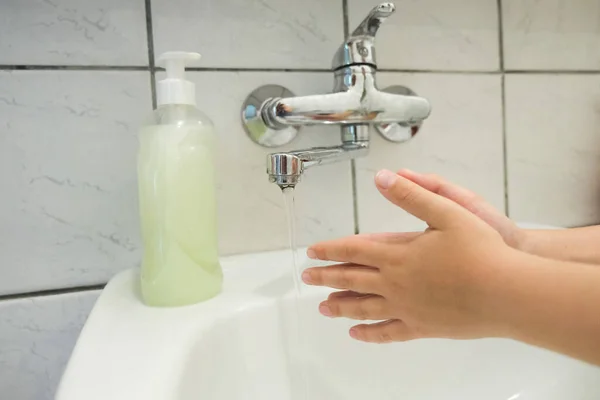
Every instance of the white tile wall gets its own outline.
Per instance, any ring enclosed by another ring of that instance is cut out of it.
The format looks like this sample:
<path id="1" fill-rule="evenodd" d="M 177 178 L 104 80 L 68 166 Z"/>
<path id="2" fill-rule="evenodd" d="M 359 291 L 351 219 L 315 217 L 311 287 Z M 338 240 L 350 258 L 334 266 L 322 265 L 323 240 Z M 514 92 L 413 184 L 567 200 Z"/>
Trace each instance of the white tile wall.
<path id="1" fill-rule="evenodd" d="M 431 101 L 433 112 L 415 138 L 405 144 L 394 144 L 386 141 L 375 132 L 371 132 L 372 148 L 370 157 L 357 160 L 357 188 L 359 225 L 362 232 L 421 230 L 425 224 L 386 201 L 374 186 L 373 178 L 377 171 L 383 168 L 394 170 L 406 168 L 429 173 L 436 173 L 479 193 L 500 209 L 504 208 L 501 93 L 500 76 L 494 75 L 445 74 L 419 74 L 379 73 L 377 80 L 382 87 L 397 84 L 406 85 Z"/>
<path id="2" fill-rule="evenodd" d="M 343 36 L 343 0 L 236 0 L 174 1 L 11 0 L 0 2 L 0 314 L 0 397 L 23 400 L 50 400 L 77 333 L 98 292 L 6 300 L 6 294 L 102 283 L 119 270 L 137 265 L 139 258 L 135 176 L 136 128 L 151 106 L 149 43 L 154 44 L 156 54 L 166 50 L 193 50 L 205 55 L 200 65 L 214 70 L 190 73 L 198 86 L 200 107 L 215 120 L 219 137 L 219 215 L 222 254 L 282 248 L 288 243 L 281 195 L 263 171 L 266 151 L 246 139 L 239 123 L 240 105 L 246 94 L 261 84 L 280 83 L 299 94 L 322 93 L 333 87 L 331 73 L 304 71 L 290 72 L 248 71 L 243 69 L 326 69 Z M 373 133 L 371 156 L 357 161 L 358 224 L 363 231 L 415 229 L 421 224 L 383 201 L 372 185 L 372 177 L 379 168 L 408 168 L 439 173 L 484 195 L 499 208 L 504 207 L 502 92 L 499 31 L 504 31 L 504 64 L 507 70 L 532 70 L 525 74 L 506 76 L 506 124 L 509 209 L 518 220 L 570 225 L 600 223 L 600 146 L 597 126 L 600 86 L 598 2 L 581 0 L 455 0 L 405 0 L 397 2 L 397 13 L 383 25 L 377 39 L 379 63 L 383 69 L 439 71 L 435 73 L 379 73 L 379 85 L 405 84 L 431 100 L 434 111 L 415 140 L 406 144 L 390 144 Z M 347 162 L 311 170 L 296 191 L 300 243 L 304 244 L 353 232 L 351 172 Z M 285 149 L 339 142 L 336 128 L 309 128 Z M 352 29 L 379 0 L 347 0 L 348 18 Z M 148 16 L 153 23 L 153 36 L 146 38 Z M 27 70 L 14 70 L 10 65 L 26 65 Z M 499 2 L 504 24 L 499 30 Z M 152 15 L 146 15 L 145 2 L 150 4 Z"/>
<path id="3" fill-rule="evenodd" d="M 577 226 L 593 224 L 600 224 L 600 75 L 509 75 L 506 79 L 506 111 L 510 205 L 511 216 L 519 220 L 553 224 L 560 226 Z"/>
<path id="4" fill-rule="evenodd" d="M 204 56 L 202 64 L 209 67 L 314 68 L 329 68 L 334 52 L 343 41 L 343 17 L 341 1 L 306 0 L 302 1 L 284 0 L 204 0 L 200 1 L 186 0 L 152 0 L 152 12 L 156 55 L 175 48 L 196 49 Z"/>
<path id="5" fill-rule="evenodd" d="M 0 180 L 3 189 L 0 206 L 0 294 L 27 292 L 45 289 L 102 283 L 119 270 L 136 266 L 139 260 L 139 250 L 135 161 L 137 147 L 136 128 L 151 108 L 149 72 L 119 71 L 59 71 L 0 71 Z"/>
<path id="6" fill-rule="evenodd" d="M 54 393 L 78 335 L 99 293 L 98 291 L 85 292 L 5 301 L 0 302 L 0 398 L 8 400 L 49 400 L 54 398 Z"/>
<path id="7" fill-rule="evenodd" d="M 598 71 L 600 64 L 600 2 L 591 0 L 503 0 L 505 67 L 511 69 L 558 70 L 587 70 Z"/>
<path id="8" fill-rule="evenodd" d="M 381 68 L 400 69 L 495 71 L 499 69 L 499 52 L 497 0 L 404 0 L 396 2 L 397 12 L 383 24 L 377 36 L 377 51 L 378 63 Z M 378 0 L 348 0 L 350 28 L 352 30 L 363 20 L 371 8 L 382 2 Z"/>
<path id="9" fill-rule="evenodd" d="M 9 0 L 0 2 L 0 64 L 8 65 L 12 64 L 21 65 L 31 64 L 40 65 L 148 65 L 148 59 L 144 7 L 144 1 L 96 0 Z"/>

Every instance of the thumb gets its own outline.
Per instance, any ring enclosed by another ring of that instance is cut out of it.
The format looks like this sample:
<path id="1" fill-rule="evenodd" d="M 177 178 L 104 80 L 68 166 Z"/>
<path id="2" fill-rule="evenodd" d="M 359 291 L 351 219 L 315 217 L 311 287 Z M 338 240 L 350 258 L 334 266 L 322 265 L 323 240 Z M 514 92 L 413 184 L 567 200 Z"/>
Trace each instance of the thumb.
<path id="1" fill-rule="evenodd" d="M 375 180 L 377 186 L 382 195 L 391 202 L 418 218 L 427 223 L 431 228 L 442 229 L 452 227 L 462 224 L 472 218 L 472 214 L 459 205 L 420 186 L 412 181 L 387 170 L 382 170 L 376 175 Z"/>

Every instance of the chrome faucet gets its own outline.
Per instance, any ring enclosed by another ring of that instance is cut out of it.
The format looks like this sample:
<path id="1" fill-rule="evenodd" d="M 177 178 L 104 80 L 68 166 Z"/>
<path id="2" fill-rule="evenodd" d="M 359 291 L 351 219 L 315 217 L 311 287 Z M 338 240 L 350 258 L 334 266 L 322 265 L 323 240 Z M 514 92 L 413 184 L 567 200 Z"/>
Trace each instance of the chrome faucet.
<path id="1" fill-rule="evenodd" d="M 271 181 L 283 188 L 296 186 L 305 169 L 317 165 L 351 159 L 368 154 L 369 145 L 369 125 L 375 125 L 380 133 L 389 140 L 399 142 L 414 136 L 424 119 L 429 116 L 431 108 L 428 101 L 415 95 L 407 88 L 396 86 L 381 91 L 377 89 L 375 76 L 377 68 L 375 53 L 375 36 L 380 26 L 395 10 L 394 3 L 383 3 L 374 8 L 339 48 L 333 57 L 334 88 L 331 94 L 296 97 L 287 89 L 276 85 L 268 85 L 257 89 L 247 98 L 242 111 L 242 118 L 249 136 L 258 143 L 268 147 L 273 147 L 287 143 L 293 139 L 302 125 L 341 125 L 341 145 L 332 147 L 318 147 L 289 152 L 270 154 L 267 159 L 267 172 Z"/>

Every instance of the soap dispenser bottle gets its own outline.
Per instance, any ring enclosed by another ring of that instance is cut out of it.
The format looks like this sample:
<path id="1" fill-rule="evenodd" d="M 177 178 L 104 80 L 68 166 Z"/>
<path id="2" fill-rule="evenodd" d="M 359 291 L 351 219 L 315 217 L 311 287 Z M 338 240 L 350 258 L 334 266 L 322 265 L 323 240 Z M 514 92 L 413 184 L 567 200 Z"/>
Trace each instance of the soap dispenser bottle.
<path id="1" fill-rule="evenodd" d="M 158 61 L 166 67 L 166 78 L 157 83 L 157 108 L 139 133 L 138 176 L 140 217 L 144 251 L 141 269 L 141 291 L 144 302 L 151 306 L 178 306 L 192 304 L 211 298 L 220 292 L 222 284 L 222 271 L 218 259 L 216 218 L 215 145 L 214 127 L 209 118 L 195 107 L 195 84 L 184 79 L 186 62 L 200 59 L 200 54 L 183 52 L 168 52 L 161 55 Z"/>

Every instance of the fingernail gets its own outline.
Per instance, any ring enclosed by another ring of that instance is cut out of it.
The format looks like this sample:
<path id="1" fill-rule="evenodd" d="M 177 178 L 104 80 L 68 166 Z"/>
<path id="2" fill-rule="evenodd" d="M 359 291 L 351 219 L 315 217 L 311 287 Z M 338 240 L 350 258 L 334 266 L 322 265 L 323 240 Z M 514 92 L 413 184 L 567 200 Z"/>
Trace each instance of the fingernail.
<path id="1" fill-rule="evenodd" d="M 332 313 L 330 309 L 326 303 L 322 303 L 319 307 L 319 312 L 323 315 L 327 317 L 331 317 L 332 315 Z"/>
<path id="2" fill-rule="evenodd" d="M 308 258 L 313 259 L 318 259 L 317 255 L 315 251 L 309 248 L 306 253 Z"/>
<path id="3" fill-rule="evenodd" d="M 304 283 L 308 284 L 312 284 L 313 283 L 311 275 L 308 271 L 304 271 L 301 276 Z"/>
<path id="4" fill-rule="evenodd" d="M 398 178 L 397 174 L 395 174 L 392 172 L 388 170 L 382 170 L 377 173 L 377 174 L 375 178 L 376 184 L 381 187 L 381 188 L 386 189 L 393 185 L 394 183 Z"/>
<path id="5" fill-rule="evenodd" d="M 349 332 L 350 336 L 354 339 L 358 339 L 358 334 L 357 329 L 353 327 L 354 328 L 351 328 Z"/>

